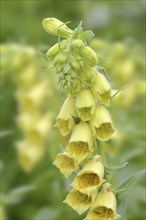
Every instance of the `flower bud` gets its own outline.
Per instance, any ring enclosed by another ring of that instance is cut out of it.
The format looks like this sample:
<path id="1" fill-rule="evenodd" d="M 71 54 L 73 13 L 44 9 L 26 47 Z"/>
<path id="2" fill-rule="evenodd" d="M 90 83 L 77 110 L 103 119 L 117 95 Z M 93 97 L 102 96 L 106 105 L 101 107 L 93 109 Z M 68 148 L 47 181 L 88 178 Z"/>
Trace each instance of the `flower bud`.
<path id="1" fill-rule="evenodd" d="M 54 66 L 59 63 L 60 64 L 61 64 L 65 63 L 68 57 L 61 52 L 57 54 L 52 62 L 52 63 Z"/>
<path id="2" fill-rule="evenodd" d="M 78 62 L 78 61 L 74 59 L 70 59 L 69 62 L 72 68 L 77 71 L 80 69 L 80 62 Z"/>
<path id="3" fill-rule="evenodd" d="M 91 87 L 91 90 L 99 102 L 106 106 L 110 106 L 109 105 L 111 98 L 111 90 L 109 82 L 107 80 L 101 73 L 97 72 L 96 77 L 95 83 L 94 81 Z"/>
<path id="4" fill-rule="evenodd" d="M 117 204 L 116 202 L 116 198 L 114 194 L 111 190 L 110 188 L 110 184 L 109 183 L 105 183 L 101 192 L 97 195 L 96 199 L 91 207 L 91 208 L 87 216 L 84 220 L 89 220 L 93 219 L 98 220 L 105 220 L 109 219 L 110 220 L 114 220 L 118 219 L 119 215 L 116 214 L 116 208 Z"/>
<path id="5" fill-rule="evenodd" d="M 74 98 L 70 96 L 64 101 L 63 105 L 59 114 L 56 119 L 56 128 L 57 126 L 63 136 L 65 136 L 69 134 L 72 130 L 74 126 L 75 125 L 73 120 L 72 115 L 77 115 L 76 109 L 75 106 L 75 98 Z"/>
<path id="6" fill-rule="evenodd" d="M 80 118 L 84 121 L 88 121 L 92 118 L 95 111 L 96 105 L 94 98 L 90 90 L 88 89 L 84 89 L 82 90 L 77 94 L 76 101 L 76 108 Z"/>
<path id="7" fill-rule="evenodd" d="M 90 207 L 91 207 L 92 202 L 91 197 L 89 197 L 86 195 L 74 189 L 72 189 L 69 193 L 66 198 L 63 202 L 67 204 L 71 207 L 80 215 L 84 212 Z"/>
<path id="8" fill-rule="evenodd" d="M 96 70 L 92 67 L 86 64 L 86 62 L 82 62 L 84 61 L 80 62 L 80 66 L 81 66 L 79 71 L 78 73 L 81 79 L 87 83 L 88 84 L 92 84 L 96 79 Z"/>
<path id="9" fill-rule="evenodd" d="M 53 164 L 59 169 L 61 173 L 63 173 L 66 178 L 69 176 L 78 168 L 73 158 L 68 155 L 68 153 L 64 152 L 63 153 L 59 153 L 56 158 Z"/>
<path id="10" fill-rule="evenodd" d="M 77 49 L 82 49 L 86 46 L 84 42 L 83 41 L 79 39 L 76 39 L 72 41 L 71 44 L 72 48 L 76 50 Z"/>
<path id="11" fill-rule="evenodd" d="M 100 159 L 100 156 L 98 155 L 96 155 L 93 159 L 84 166 L 82 170 L 78 173 L 73 182 L 71 185 L 77 190 L 92 197 L 93 198 L 96 194 L 100 185 L 101 185 L 103 181 L 104 171 L 104 167 Z"/>
<path id="12" fill-rule="evenodd" d="M 67 38 L 72 37 L 70 36 L 74 33 L 73 32 L 71 29 L 70 30 L 66 24 L 55 18 L 45 18 L 42 22 L 43 27 L 47 33 L 48 32 L 50 34 L 57 36 L 64 37 L 62 38 Z"/>
<path id="13" fill-rule="evenodd" d="M 45 148 L 42 146 L 37 145 L 33 145 L 27 141 L 20 141 L 22 142 L 18 142 L 16 147 L 17 147 L 19 159 L 20 164 L 25 171 L 27 172 L 31 172 L 36 164 L 40 161 L 45 151 Z"/>
<path id="14" fill-rule="evenodd" d="M 115 129 L 113 127 L 112 121 L 110 116 L 108 112 L 105 107 L 99 105 L 99 106 L 96 107 L 96 110 L 94 115 L 91 121 L 90 122 L 91 127 L 94 134 L 95 134 L 96 138 L 103 142 L 109 140 L 111 136 L 114 132 Z"/>
<path id="15" fill-rule="evenodd" d="M 60 50 L 59 45 L 59 43 L 57 43 L 54 45 L 47 51 L 46 56 L 52 60 Z M 60 46 L 63 50 L 65 47 L 67 42 L 68 41 L 64 40 L 60 42 Z"/>
<path id="16" fill-rule="evenodd" d="M 66 147 L 66 151 L 68 152 L 70 156 L 74 158 L 75 162 L 76 160 L 78 164 L 79 163 L 85 159 L 92 151 L 93 142 L 92 133 L 90 127 L 87 123 L 81 122 L 80 123 L 76 125 L 73 131 L 70 139 L 69 142 Z"/>
<path id="17" fill-rule="evenodd" d="M 88 46 L 87 46 L 83 48 L 80 53 L 81 53 L 84 58 L 85 56 L 85 60 L 86 64 L 87 64 L 93 67 L 97 65 L 98 61 L 98 58 L 96 53 Z"/>

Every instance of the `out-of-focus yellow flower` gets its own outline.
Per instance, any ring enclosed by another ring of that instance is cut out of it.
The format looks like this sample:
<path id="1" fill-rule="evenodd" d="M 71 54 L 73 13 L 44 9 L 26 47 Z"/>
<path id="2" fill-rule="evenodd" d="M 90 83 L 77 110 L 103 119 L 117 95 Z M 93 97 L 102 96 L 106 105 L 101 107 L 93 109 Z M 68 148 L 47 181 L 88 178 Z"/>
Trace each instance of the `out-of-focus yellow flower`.
<path id="1" fill-rule="evenodd" d="M 33 112 L 41 106 L 47 96 L 48 90 L 47 82 L 45 81 L 43 82 L 42 82 L 36 85 L 31 89 L 27 91 L 19 91 L 17 94 L 18 101 L 20 102 L 20 105 L 23 110 L 29 111 L 33 111 Z"/>
<path id="2" fill-rule="evenodd" d="M 116 208 L 117 204 L 116 202 L 116 198 L 114 194 L 111 190 L 110 188 L 110 184 L 109 183 L 105 183 L 101 192 L 97 195 L 96 199 L 91 207 L 91 208 L 87 216 L 84 220 L 114 220 L 118 219 L 119 215 L 116 214 Z"/>
<path id="3" fill-rule="evenodd" d="M 100 103 L 101 103 L 106 106 L 110 106 L 109 105 L 111 98 L 111 88 L 109 82 L 107 80 L 101 73 L 97 72 L 96 76 L 96 80 L 95 81 L 92 85 L 91 87 L 91 91 L 92 91 L 94 95 Z"/>
<path id="4" fill-rule="evenodd" d="M 31 143 L 26 140 L 25 141 L 17 142 L 17 145 L 16 145 L 18 152 L 18 156 L 20 164 L 25 171 L 27 172 L 31 172 L 36 165 L 41 159 L 45 151 L 45 147 L 43 146 L 36 145 L 32 145 Z"/>
<path id="5" fill-rule="evenodd" d="M 17 85 L 21 88 L 29 88 L 30 86 L 32 87 L 35 82 L 36 84 L 36 79 L 38 74 L 37 67 L 36 65 L 30 64 L 25 68 L 24 68 L 20 73 L 15 76 L 16 82 L 17 80 Z"/>
<path id="6" fill-rule="evenodd" d="M 29 132 L 29 131 L 33 126 L 34 128 L 34 125 L 39 118 L 40 116 L 40 114 L 36 113 L 31 114 L 27 112 L 22 112 L 17 118 L 17 123 L 18 127 L 24 131 L 25 133 Z"/>
<path id="7" fill-rule="evenodd" d="M 92 132 L 89 125 L 88 124 L 84 122 L 80 122 L 80 123 L 76 125 L 73 131 L 70 139 L 69 142 L 66 147 L 66 151 L 68 152 L 70 156 L 74 158 L 74 160 L 78 162 L 79 163 L 85 159 L 92 151 L 93 141 Z"/>
<path id="8" fill-rule="evenodd" d="M 60 36 L 64 38 L 66 38 L 70 37 L 73 33 L 73 31 L 69 28 L 68 27 L 66 24 L 59 20 L 55 18 L 45 18 L 42 22 L 43 27 L 45 30 L 47 32 L 51 34 L 56 36 Z"/>
<path id="9" fill-rule="evenodd" d="M 92 201 L 91 197 L 88 197 L 87 195 L 80 192 L 74 189 L 72 189 L 69 193 L 64 201 L 64 203 L 68 204 L 71 207 L 80 215 L 84 212 L 90 207 L 91 207 Z"/>
<path id="10" fill-rule="evenodd" d="M 71 185 L 77 190 L 92 197 L 93 198 L 95 198 L 96 194 L 98 190 L 98 187 L 103 183 L 104 171 L 104 167 L 100 159 L 100 157 L 99 155 L 95 155 L 93 159 L 84 166 L 82 170 L 78 173 L 73 182 Z"/>
<path id="11" fill-rule="evenodd" d="M 28 64 L 34 59 L 36 55 L 36 50 L 35 52 L 34 48 L 30 47 L 25 47 L 19 46 L 14 44 L 13 46 L 13 44 L 11 45 L 12 51 L 15 51 L 15 55 L 12 60 L 11 67 L 13 71 L 19 71 Z"/>
<path id="12" fill-rule="evenodd" d="M 71 132 L 74 127 L 75 124 L 73 120 L 72 115 L 77 115 L 75 103 L 75 98 L 71 97 L 70 95 L 65 101 L 63 104 L 63 105 L 59 114 L 56 119 L 56 127 L 58 127 L 60 131 L 63 136 L 67 135 Z"/>
<path id="13" fill-rule="evenodd" d="M 46 114 L 46 115 L 41 117 L 37 120 L 35 122 L 29 129 L 27 133 L 29 139 L 32 143 L 41 144 L 45 143 L 46 141 L 46 139 L 49 133 L 49 131 L 51 127 L 51 119 L 50 114 Z"/>
<path id="14" fill-rule="evenodd" d="M 73 158 L 69 156 L 69 154 L 65 152 L 61 153 L 59 153 L 56 158 L 54 162 L 53 163 L 60 171 L 60 172 L 64 174 L 66 178 L 72 174 L 75 170 L 77 170 L 78 167 Z"/>
<path id="15" fill-rule="evenodd" d="M 95 114 L 94 115 L 91 121 L 90 122 L 91 127 L 97 139 L 98 139 L 104 142 L 105 141 L 109 140 L 114 132 L 115 129 L 114 129 L 111 118 L 108 112 L 105 107 L 98 105 L 96 108 Z"/>
<path id="16" fill-rule="evenodd" d="M 84 89 L 82 90 L 77 94 L 76 101 L 76 108 L 80 118 L 84 121 L 88 121 L 92 118 L 95 111 L 96 105 L 94 98 L 90 90 L 88 89 Z"/>

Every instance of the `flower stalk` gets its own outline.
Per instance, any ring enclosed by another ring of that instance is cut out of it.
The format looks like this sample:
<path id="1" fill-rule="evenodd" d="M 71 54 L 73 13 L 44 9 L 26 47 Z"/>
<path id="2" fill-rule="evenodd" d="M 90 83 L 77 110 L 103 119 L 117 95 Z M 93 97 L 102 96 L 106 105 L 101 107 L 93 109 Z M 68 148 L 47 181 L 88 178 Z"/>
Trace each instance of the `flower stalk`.
<path id="1" fill-rule="evenodd" d="M 117 201 L 109 182 L 109 175 L 106 168 L 107 165 L 105 152 L 102 142 L 108 141 L 112 136 L 115 130 L 111 117 L 106 107 L 110 105 L 111 97 L 111 87 L 106 77 L 99 72 L 96 67 L 98 63 L 98 57 L 92 48 L 88 45 L 88 41 L 91 37 L 91 31 L 88 32 L 89 36 L 86 38 L 82 37 L 88 33 L 83 32 L 82 23 L 74 30 L 69 29 L 64 22 L 53 19 L 54 25 L 53 27 L 52 18 L 43 20 L 43 27 L 50 34 L 58 36 L 60 41 L 48 50 L 47 55 L 58 76 L 58 87 L 67 97 L 56 120 L 56 125 L 61 131 L 62 136 L 70 135 L 69 141 L 63 151 L 58 154 L 53 164 L 64 174 L 67 179 L 75 170 L 77 173 L 71 185 L 72 188 L 64 201 L 67 204 L 75 210 L 80 215 L 88 209 L 90 209 L 85 219 L 88 220 L 107 220 L 105 219 L 115 220 L 119 218 L 116 212 Z M 60 40 L 61 36 L 66 40 Z M 56 30 L 60 27 L 60 32 Z"/>

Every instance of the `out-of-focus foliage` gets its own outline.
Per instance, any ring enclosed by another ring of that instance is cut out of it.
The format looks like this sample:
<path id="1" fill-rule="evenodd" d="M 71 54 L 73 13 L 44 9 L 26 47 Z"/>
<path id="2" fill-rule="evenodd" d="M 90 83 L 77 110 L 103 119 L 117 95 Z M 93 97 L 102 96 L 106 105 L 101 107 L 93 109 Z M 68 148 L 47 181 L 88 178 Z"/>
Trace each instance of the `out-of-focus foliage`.
<path id="1" fill-rule="evenodd" d="M 83 216 L 79 217 L 74 211 L 62 203 L 69 188 L 69 182 L 65 180 L 59 172 L 52 164 L 62 145 L 66 143 L 64 138 L 62 139 L 57 129 L 53 128 L 53 124 L 65 97 L 56 88 L 56 82 L 53 70 L 41 70 L 49 67 L 40 52 L 45 53 L 47 48 L 55 42 L 54 38 L 47 35 L 43 29 L 41 22 L 46 17 L 56 17 L 64 22 L 71 21 L 70 27 L 75 28 L 82 19 L 85 29 L 92 29 L 95 34 L 96 38 L 91 41 L 91 45 L 101 57 L 99 64 L 105 68 L 111 80 L 113 89 L 117 90 L 122 86 L 136 79 L 136 81 L 120 92 L 113 99 L 112 105 L 110 109 L 115 126 L 118 130 L 113 137 L 113 141 L 105 143 L 105 147 L 109 155 L 108 162 L 114 165 L 128 161 L 129 165 L 115 174 L 116 170 L 111 177 L 113 183 L 119 185 L 125 179 L 144 168 L 144 96 L 145 92 L 144 79 L 144 66 L 145 62 L 144 53 L 144 1 L 68 1 L 1 1 L 1 44 L 10 46 L 10 42 L 17 42 L 18 48 L 25 48 L 23 43 L 33 45 L 33 50 L 38 52 L 38 58 L 33 64 L 39 73 L 39 77 L 38 82 L 44 79 L 49 84 L 48 97 L 45 102 L 52 119 L 52 128 L 48 133 L 48 140 L 46 144 L 46 152 L 44 156 L 32 171 L 31 173 L 24 172 L 19 163 L 16 146 L 16 141 L 22 138 L 21 130 L 18 128 L 16 119 L 20 113 L 20 103 L 16 98 L 16 93 L 22 89 L 21 80 L 17 80 L 17 72 L 12 69 L 11 63 L 15 56 L 12 52 L 8 51 L 9 47 L 1 48 L 1 95 L 0 99 L 1 103 L 1 154 L 0 171 L 2 175 L 0 211 L 3 219 L 10 219 L 23 220 L 32 219 L 37 220 L 46 219 L 50 220 L 71 219 L 83 219 Z M 145 200 L 145 193 L 144 182 L 140 182 L 127 192 L 119 196 L 119 213 L 122 214 L 122 218 L 135 220 L 139 219 L 144 220 L 145 218 L 144 206 Z"/>

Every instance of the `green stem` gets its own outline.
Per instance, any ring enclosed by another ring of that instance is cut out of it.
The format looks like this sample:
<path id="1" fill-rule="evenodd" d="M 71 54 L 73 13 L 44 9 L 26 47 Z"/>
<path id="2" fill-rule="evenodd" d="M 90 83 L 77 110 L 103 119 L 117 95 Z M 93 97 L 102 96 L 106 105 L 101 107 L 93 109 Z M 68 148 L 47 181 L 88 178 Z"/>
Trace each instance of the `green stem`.
<path id="1" fill-rule="evenodd" d="M 105 155 L 104 147 L 102 142 L 98 140 L 96 140 L 99 153 L 102 159 L 104 166 L 108 165 L 107 164 L 106 153 Z M 105 178 L 107 181 L 108 183 L 109 181 L 109 173 L 108 175 L 107 170 L 105 170 Z"/>

